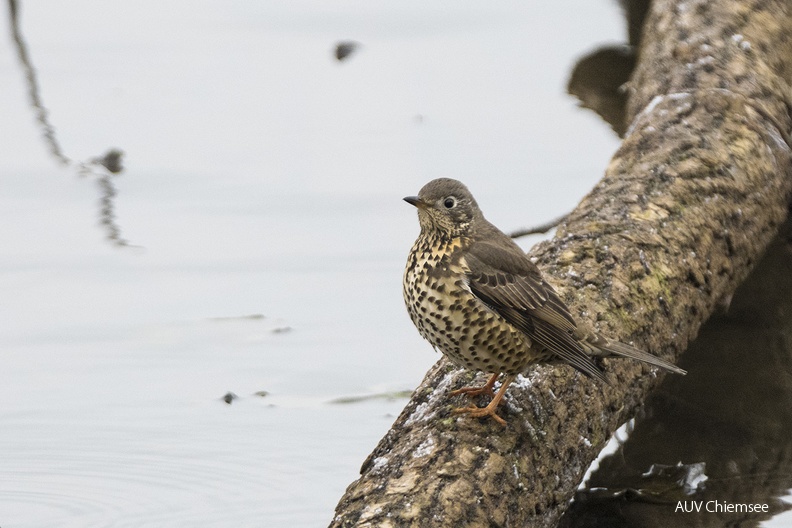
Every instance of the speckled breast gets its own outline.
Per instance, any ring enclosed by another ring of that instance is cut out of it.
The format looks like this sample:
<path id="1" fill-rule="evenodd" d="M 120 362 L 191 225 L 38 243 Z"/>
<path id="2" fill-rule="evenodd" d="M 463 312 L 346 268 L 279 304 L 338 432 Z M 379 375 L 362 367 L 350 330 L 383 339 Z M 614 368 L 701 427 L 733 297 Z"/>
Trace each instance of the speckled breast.
<path id="1" fill-rule="evenodd" d="M 519 373 L 536 360 L 537 355 L 531 348 L 531 341 L 526 335 L 512 326 L 473 295 L 465 279 L 466 267 L 462 250 L 465 240 L 457 238 L 449 241 L 431 239 L 421 235 L 414 245 L 409 255 L 403 279 L 403 295 L 410 317 L 422 336 L 455 363 L 470 369 L 491 372 Z"/>

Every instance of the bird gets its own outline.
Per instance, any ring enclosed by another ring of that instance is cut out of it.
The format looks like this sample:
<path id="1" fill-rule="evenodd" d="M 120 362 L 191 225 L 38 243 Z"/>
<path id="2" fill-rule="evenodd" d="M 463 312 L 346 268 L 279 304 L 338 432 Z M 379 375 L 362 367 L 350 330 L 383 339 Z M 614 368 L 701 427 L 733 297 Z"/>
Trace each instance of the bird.
<path id="1" fill-rule="evenodd" d="M 522 373 L 535 364 L 567 364 L 589 377 L 607 383 L 603 370 L 598 364 L 598 358 L 611 356 L 631 358 L 678 374 L 686 374 L 684 370 L 665 360 L 626 344 L 602 336 L 575 319 L 556 291 L 526 254 L 511 238 L 485 219 L 475 199 L 464 184 L 454 179 L 440 178 L 428 182 L 416 196 L 407 196 L 403 200 L 417 208 L 420 232 L 409 253 L 403 277 L 403 295 L 409 316 L 423 338 L 455 364 L 470 370 L 493 373 L 482 387 L 467 387 L 452 391 L 451 395 L 465 394 L 472 397 L 484 394 L 492 398 L 488 405 L 481 407 L 472 404 L 453 410 L 477 418 L 491 417 L 503 426 L 507 423 L 495 412 L 509 385 Z M 492 390 L 501 374 L 505 374 L 497 393 Z"/>

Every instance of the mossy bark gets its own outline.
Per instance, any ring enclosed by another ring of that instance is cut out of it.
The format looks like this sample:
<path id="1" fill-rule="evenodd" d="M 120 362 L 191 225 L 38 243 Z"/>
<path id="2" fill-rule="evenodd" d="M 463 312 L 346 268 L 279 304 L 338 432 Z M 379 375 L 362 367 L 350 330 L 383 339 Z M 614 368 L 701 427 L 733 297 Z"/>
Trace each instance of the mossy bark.
<path id="1" fill-rule="evenodd" d="M 627 439 L 614 454 L 605 457 L 562 518 L 561 527 L 580 528 L 603 526 L 601 519 L 608 519 L 610 526 L 673 527 L 753 527 L 792 507 L 782 501 L 792 484 L 792 225 L 789 218 L 778 237 L 747 279 L 739 287 L 727 312 L 718 313 L 708 320 L 683 357 L 683 366 L 689 370 L 688 377 L 668 376 L 648 398 Z M 659 464 L 674 467 L 678 464 L 702 466 L 707 479 L 694 494 L 685 494 L 673 480 L 653 477 L 652 465 Z M 762 505 L 762 510 L 729 512 L 718 508 L 713 502 Z M 693 510 L 692 502 L 700 504 L 700 511 Z M 686 513 L 680 503 L 691 505 Z"/>
<path id="2" fill-rule="evenodd" d="M 787 214 L 792 187 L 792 159 L 787 141 L 790 119 L 785 98 L 792 65 L 792 15 L 786 1 L 655 0 L 646 22 L 638 63 L 631 82 L 625 139 L 602 179 L 559 228 L 555 238 L 534 248 L 530 253 L 578 317 L 606 334 L 672 360 L 681 354 L 716 307 L 729 297 L 761 258 Z M 509 422 L 505 428 L 491 420 L 479 421 L 452 414 L 451 409 L 464 403 L 463 397 L 449 398 L 448 391 L 470 383 L 474 375 L 454 368 L 442 360 L 431 369 L 396 422 L 362 466 L 361 477 L 350 485 L 339 503 L 331 526 L 555 526 L 586 470 L 615 429 L 632 416 L 661 378 L 650 368 L 627 360 L 604 360 L 610 385 L 598 384 L 565 367 L 536 367 L 512 385 L 500 414 Z"/>

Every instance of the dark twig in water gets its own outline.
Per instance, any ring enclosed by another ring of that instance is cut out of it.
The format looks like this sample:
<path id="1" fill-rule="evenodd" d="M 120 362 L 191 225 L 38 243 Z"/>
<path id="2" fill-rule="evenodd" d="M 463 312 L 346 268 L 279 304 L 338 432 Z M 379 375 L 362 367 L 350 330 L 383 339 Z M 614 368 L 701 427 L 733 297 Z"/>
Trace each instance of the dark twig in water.
<path id="1" fill-rule="evenodd" d="M 9 0 L 9 13 L 12 35 L 20 62 L 24 71 L 28 89 L 29 100 L 42 131 L 42 135 L 49 151 L 60 164 L 76 168 L 77 172 L 80 176 L 90 176 L 96 178 L 100 189 L 100 223 L 105 230 L 106 238 L 116 246 L 129 246 L 128 242 L 121 237 L 120 229 L 116 221 L 114 198 L 118 194 L 111 178 L 123 171 L 122 159 L 123 151 L 116 149 L 110 149 L 103 156 L 90 159 L 86 162 L 77 162 L 64 153 L 57 139 L 55 129 L 49 119 L 49 114 L 41 99 L 37 77 L 28 52 L 27 47 L 19 27 L 19 6 L 16 0 Z"/>
<path id="2" fill-rule="evenodd" d="M 118 246 L 129 246 L 128 241 L 121 237 L 120 230 L 116 222 L 114 198 L 118 193 L 113 182 L 111 174 L 106 174 L 99 177 L 97 182 L 101 190 L 100 201 L 100 223 L 103 227 L 105 231 L 107 239 Z"/>
<path id="3" fill-rule="evenodd" d="M 508 234 L 512 238 L 516 238 L 533 234 L 541 234 L 546 233 L 567 219 L 568 215 L 567 214 L 540 225 L 529 228 L 519 229 Z"/>
<path id="4" fill-rule="evenodd" d="M 39 88 L 35 70 L 31 63 L 26 44 L 19 29 L 18 18 L 18 8 L 16 0 L 9 0 L 9 8 L 12 37 L 16 45 L 18 56 L 24 70 L 28 87 L 28 93 L 31 105 L 36 113 L 36 118 L 42 128 L 43 136 L 52 155 L 62 164 L 68 165 L 73 162 L 63 152 L 56 138 L 54 127 L 49 121 L 48 114 L 42 103 L 39 93 Z"/>

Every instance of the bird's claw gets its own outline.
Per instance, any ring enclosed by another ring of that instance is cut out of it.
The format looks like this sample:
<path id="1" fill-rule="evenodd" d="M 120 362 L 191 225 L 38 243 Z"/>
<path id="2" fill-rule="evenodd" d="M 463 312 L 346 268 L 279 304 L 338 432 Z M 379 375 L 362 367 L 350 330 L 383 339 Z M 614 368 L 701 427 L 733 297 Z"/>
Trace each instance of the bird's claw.
<path id="1" fill-rule="evenodd" d="M 497 422 L 504 426 L 508 425 L 505 420 L 496 414 L 497 404 L 492 406 L 492 403 L 482 408 L 473 405 L 453 409 L 453 414 L 467 414 L 474 418 L 484 418 L 490 416 Z"/>

